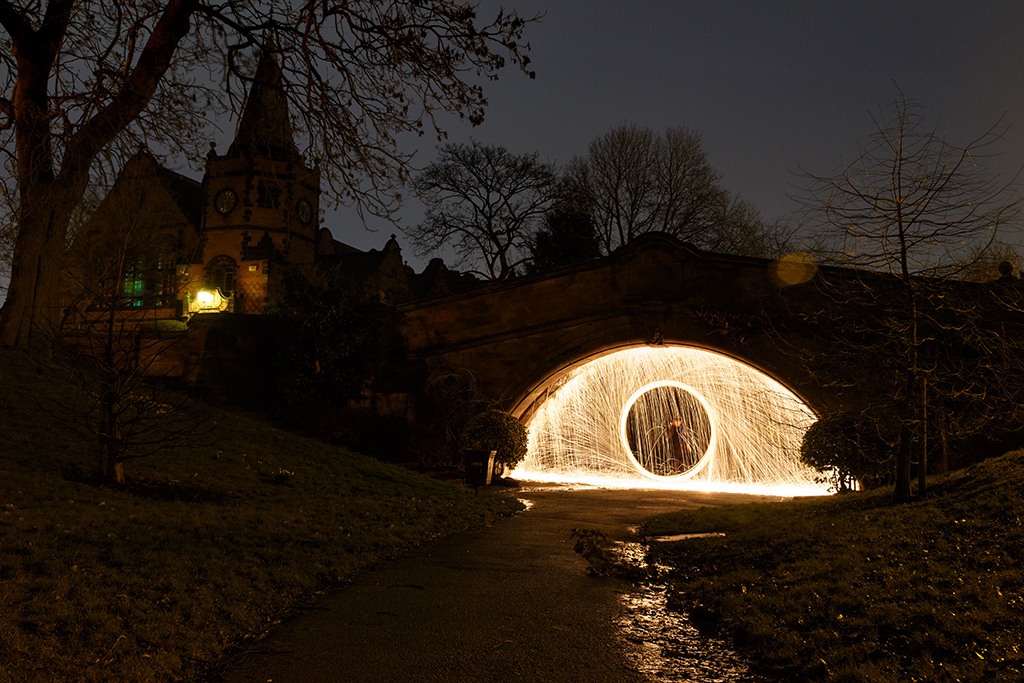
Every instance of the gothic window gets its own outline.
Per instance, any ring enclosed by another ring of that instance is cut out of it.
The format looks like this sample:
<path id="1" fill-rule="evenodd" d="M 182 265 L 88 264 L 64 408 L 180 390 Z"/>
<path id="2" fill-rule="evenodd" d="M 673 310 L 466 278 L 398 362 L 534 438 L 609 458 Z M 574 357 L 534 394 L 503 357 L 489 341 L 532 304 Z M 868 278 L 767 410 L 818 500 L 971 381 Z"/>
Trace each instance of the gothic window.
<path id="1" fill-rule="evenodd" d="M 146 289 L 146 270 L 144 258 L 140 257 L 127 260 L 123 285 L 123 306 L 134 308 L 143 306 Z"/>
<path id="2" fill-rule="evenodd" d="M 235 260 L 227 256 L 218 256 L 211 260 L 205 268 L 205 286 L 210 289 L 219 288 L 223 295 L 230 296 L 234 289 L 237 266 Z"/>
<path id="3" fill-rule="evenodd" d="M 177 281 L 175 263 L 173 259 L 159 253 L 148 258 L 143 256 L 132 257 L 128 259 L 123 278 L 121 306 L 132 308 L 169 305 L 177 295 Z"/>
<path id="4" fill-rule="evenodd" d="M 168 306 L 177 298 L 179 281 L 177 271 L 177 264 L 174 259 L 168 257 L 161 253 L 156 257 L 156 270 L 154 274 L 154 289 L 153 293 L 155 306 Z"/>

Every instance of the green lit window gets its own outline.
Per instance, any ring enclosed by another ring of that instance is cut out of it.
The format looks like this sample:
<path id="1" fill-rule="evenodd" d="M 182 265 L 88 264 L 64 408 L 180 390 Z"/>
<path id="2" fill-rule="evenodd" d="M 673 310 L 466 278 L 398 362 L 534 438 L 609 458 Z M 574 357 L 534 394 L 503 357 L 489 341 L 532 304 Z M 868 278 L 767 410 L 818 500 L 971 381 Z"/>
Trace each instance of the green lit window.
<path id="1" fill-rule="evenodd" d="M 124 305 L 130 307 L 142 307 L 146 286 L 145 262 L 143 258 L 139 258 L 129 262 L 125 272 L 123 291 L 124 299 Z"/>

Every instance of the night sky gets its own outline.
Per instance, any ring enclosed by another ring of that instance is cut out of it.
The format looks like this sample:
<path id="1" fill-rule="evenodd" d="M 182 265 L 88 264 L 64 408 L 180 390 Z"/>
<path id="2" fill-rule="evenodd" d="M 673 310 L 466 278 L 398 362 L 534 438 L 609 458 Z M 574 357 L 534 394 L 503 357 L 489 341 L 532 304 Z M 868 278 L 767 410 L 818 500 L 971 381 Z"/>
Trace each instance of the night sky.
<path id="1" fill-rule="evenodd" d="M 792 191 L 798 168 L 829 175 L 843 159 L 852 160 L 858 141 L 865 141 L 872 130 L 870 114 L 902 93 L 922 104 L 929 119 L 945 129 L 951 141 L 962 142 L 981 133 L 1001 118 L 1009 127 L 994 167 L 1008 180 L 1024 162 L 1024 2 L 1007 0 L 997 2 L 801 1 L 579 1 L 531 0 L 505 3 L 523 15 L 547 12 L 542 22 L 528 27 L 535 81 L 507 69 L 498 82 L 486 84 L 490 105 L 484 124 L 476 128 L 454 121 L 449 128 L 450 141 L 500 144 L 517 153 L 538 152 L 542 159 L 562 164 L 585 152 L 590 140 L 627 121 L 659 131 L 669 127 L 686 127 L 701 133 L 712 164 L 721 174 L 723 186 L 756 203 L 769 221 L 794 209 L 785 194 Z M 347 213 L 326 218 L 336 238 L 364 249 L 381 247 L 393 229 L 382 225 L 378 233 L 368 233 Z M 421 137 L 419 163 L 427 163 L 435 151 L 433 138 Z M 423 208 L 413 199 L 404 211 L 405 224 L 417 221 Z M 411 265 L 421 266 L 406 238 L 398 236 Z M 478 13 L 485 18 L 499 3 L 485 2 Z"/>
<path id="2" fill-rule="evenodd" d="M 1008 0 L 974 2 L 873 0 L 843 2 L 776 0 L 655 1 L 597 0 L 524 0 L 506 3 L 527 17 L 545 11 L 543 20 L 526 28 L 536 80 L 506 68 L 497 82 L 485 84 L 490 105 L 484 124 L 475 128 L 453 119 L 448 123 L 449 141 L 504 145 L 515 153 L 538 152 L 542 159 L 562 164 L 585 152 L 590 140 L 628 121 L 662 132 L 666 127 L 686 127 L 701 133 L 712 164 L 722 175 L 722 185 L 755 203 L 768 221 L 786 215 L 794 208 L 788 197 L 800 167 L 819 174 L 830 174 L 843 159 L 853 159 L 856 141 L 865 141 L 872 128 L 870 113 L 897 98 L 897 87 L 924 106 L 926 113 L 957 143 L 980 134 L 1002 117 L 1009 128 L 993 167 L 1008 180 L 1024 163 L 1024 1 Z M 377 221 L 368 232 L 352 210 L 328 213 L 324 224 L 340 240 L 363 249 L 381 248 L 395 228 Z M 436 140 L 428 135 L 411 141 L 420 166 L 430 162 Z M 419 221 L 423 207 L 411 197 L 401 215 L 405 226 Z M 399 235 L 407 260 L 419 271 L 427 260 L 415 258 L 409 239 Z M 495 14 L 499 3 L 487 0 L 478 11 L 481 18 Z M 233 135 L 235 122 L 224 122 L 222 148 Z M 1020 243 L 1019 235 L 1003 235 L 1007 242 Z"/>

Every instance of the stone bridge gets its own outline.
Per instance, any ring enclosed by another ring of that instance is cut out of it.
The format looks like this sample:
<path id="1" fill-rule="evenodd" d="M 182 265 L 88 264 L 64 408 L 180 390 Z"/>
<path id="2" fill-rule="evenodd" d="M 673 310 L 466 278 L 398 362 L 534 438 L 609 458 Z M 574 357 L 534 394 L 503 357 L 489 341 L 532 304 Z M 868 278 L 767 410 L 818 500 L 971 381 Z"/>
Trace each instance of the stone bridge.
<path id="1" fill-rule="evenodd" d="M 706 253 L 664 234 L 649 234 L 604 258 L 542 274 L 489 284 L 445 297 L 401 306 L 402 328 L 410 360 L 423 362 L 432 373 L 458 367 L 475 374 L 481 390 L 526 422 L 554 385 L 571 370 L 607 354 L 631 347 L 669 345 L 694 347 L 722 354 L 747 364 L 772 377 L 818 411 L 834 403 L 834 398 L 814 385 L 805 370 L 770 337 L 758 322 L 766 299 L 801 295 L 785 283 L 798 281 L 805 264 L 793 263 L 794 273 L 769 260 Z"/>

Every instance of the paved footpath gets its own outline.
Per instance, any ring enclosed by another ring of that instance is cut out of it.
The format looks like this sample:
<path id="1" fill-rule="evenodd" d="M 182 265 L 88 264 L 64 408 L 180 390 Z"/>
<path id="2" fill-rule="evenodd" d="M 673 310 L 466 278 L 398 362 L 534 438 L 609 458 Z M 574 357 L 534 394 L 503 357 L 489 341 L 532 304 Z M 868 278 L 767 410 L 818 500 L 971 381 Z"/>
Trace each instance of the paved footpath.
<path id="1" fill-rule="evenodd" d="M 587 576 L 585 562 L 572 551 L 571 530 L 577 527 L 597 528 L 616 540 L 630 539 L 633 525 L 662 512 L 696 506 L 751 501 L 757 497 L 728 494 L 527 486 L 513 493 L 531 505 L 528 510 L 483 529 L 430 542 L 370 572 L 326 598 L 317 609 L 285 621 L 261 643 L 261 650 L 241 657 L 224 676 L 226 683 L 404 683 L 449 682 L 472 683 L 599 681 L 603 683 L 633 683 L 647 680 L 629 664 L 613 620 L 620 612 L 619 595 L 629 588 L 624 582 Z"/>

